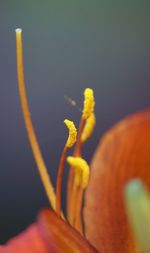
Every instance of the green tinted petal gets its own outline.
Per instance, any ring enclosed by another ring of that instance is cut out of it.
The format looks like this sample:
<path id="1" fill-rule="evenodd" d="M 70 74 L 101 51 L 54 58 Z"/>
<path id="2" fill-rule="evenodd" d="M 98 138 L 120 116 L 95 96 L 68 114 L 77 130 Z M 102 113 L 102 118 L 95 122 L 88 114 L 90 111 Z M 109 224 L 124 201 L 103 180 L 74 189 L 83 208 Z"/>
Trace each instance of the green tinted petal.
<path id="1" fill-rule="evenodd" d="M 131 226 L 135 235 L 135 237 L 139 246 L 143 253 L 150 253 L 150 197 L 148 192 L 141 181 L 139 180 L 134 180 L 127 184 L 127 185 L 125 189 L 125 201 L 127 209 L 127 212 Z"/>

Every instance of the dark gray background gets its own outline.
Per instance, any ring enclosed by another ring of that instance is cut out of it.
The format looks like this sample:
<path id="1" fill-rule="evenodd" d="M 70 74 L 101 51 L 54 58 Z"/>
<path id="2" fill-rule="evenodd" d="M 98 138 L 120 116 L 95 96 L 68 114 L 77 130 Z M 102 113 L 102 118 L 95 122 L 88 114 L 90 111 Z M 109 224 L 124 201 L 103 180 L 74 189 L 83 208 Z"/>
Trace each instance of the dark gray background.
<path id="1" fill-rule="evenodd" d="M 82 104 L 82 93 L 85 87 L 91 87 L 95 90 L 97 123 L 94 135 L 85 148 L 85 156 L 89 162 L 99 139 L 103 132 L 124 116 L 135 111 L 148 107 L 150 102 L 150 1 L 114 1 L 62 0 L 44 1 L 34 0 L 19 1 L 15 0 L 11 1 L 3 0 L 0 4 L 0 204 L 0 241 L 3 242 L 13 235 L 19 232 L 34 220 L 40 207 L 49 206 L 39 178 L 25 131 L 18 94 L 16 71 L 15 28 L 19 27 L 23 29 L 25 76 L 27 90 L 32 117 L 47 166 L 52 177 L 54 183 L 60 154 L 67 137 L 67 131 L 62 121 L 66 118 L 74 119 L 77 125 L 81 114 L 77 109 L 70 106 L 64 101 L 64 94 L 76 99 L 79 108 Z"/>

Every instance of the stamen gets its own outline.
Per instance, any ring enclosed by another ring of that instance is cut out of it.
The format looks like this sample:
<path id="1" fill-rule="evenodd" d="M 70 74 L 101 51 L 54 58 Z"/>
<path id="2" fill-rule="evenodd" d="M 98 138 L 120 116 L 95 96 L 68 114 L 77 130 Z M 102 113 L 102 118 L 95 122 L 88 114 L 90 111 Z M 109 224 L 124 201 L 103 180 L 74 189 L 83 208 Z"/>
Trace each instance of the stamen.
<path id="1" fill-rule="evenodd" d="M 82 235 L 83 233 L 83 228 L 81 214 L 82 207 L 83 193 L 88 184 L 89 178 L 89 167 L 86 161 L 80 157 L 69 157 L 68 156 L 67 161 L 71 166 L 73 170 L 74 168 L 74 182 L 72 192 L 72 199 L 73 199 L 71 208 L 70 209 L 71 212 L 69 217 L 70 219 L 69 220 L 72 226 L 76 228 Z"/>
<path id="2" fill-rule="evenodd" d="M 74 225 L 74 219 L 76 211 L 76 207 L 77 205 L 76 201 L 78 193 L 78 190 L 74 181 L 75 175 L 75 173 L 73 169 L 70 169 L 69 174 L 68 184 L 67 197 L 67 216 L 69 221 L 72 226 Z M 77 139 L 76 145 L 74 153 L 74 156 L 77 157 L 81 156 L 81 152 L 82 146 L 81 138 L 82 132 L 84 128 L 85 122 L 85 121 L 81 116 L 81 118 L 78 130 Z"/>
<path id="3" fill-rule="evenodd" d="M 82 234 L 82 214 L 81 215 L 82 206 L 83 194 L 83 190 L 81 187 L 77 187 L 76 183 L 75 182 L 75 174 L 74 170 L 70 170 L 69 175 L 68 185 L 67 198 L 67 214 L 69 222 L 74 226 L 75 226 L 76 219 L 78 224 L 78 225 L 81 229 L 79 229 Z M 83 111 L 79 126 L 78 132 L 77 141 L 74 154 L 75 157 L 81 157 L 82 147 L 83 142 L 82 141 L 82 136 L 85 126 L 87 119 L 94 113 L 95 101 L 93 89 L 87 88 L 84 91 L 84 102 Z M 77 205 L 79 208 L 77 210 Z M 78 205 L 78 201 L 79 203 L 79 207 Z"/>
<path id="4" fill-rule="evenodd" d="M 38 168 L 41 179 L 45 190 L 49 201 L 53 209 L 57 208 L 56 207 L 56 198 L 54 190 L 43 159 L 34 129 L 32 123 L 31 117 L 30 115 L 27 97 L 25 88 L 24 77 L 23 57 L 22 40 L 22 31 L 20 28 L 16 29 L 16 40 L 17 60 L 17 66 L 18 82 L 20 97 L 22 109 L 25 125 L 30 143 L 34 157 L 35 160 Z"/>
<path id="5" fill-rule="evenodd" d="M 85 120 L 89 118 L 94 111 L 95 104 L 94 93 L 92 89 L 88 88 L 86 88 L 84 92 L 84 105 L 83 112 L 82 116 L 84 120 L 85 118 Z"/>
<path id="6" fill-rule="evenodd" d="M 80 188 L 85 189 L 87 187 L 89 179 L 89 166 L 85 160 L 83 158 L 79 157 L 73 157 L 69 156 L 67 159 L 67 162 L 74 168 L 75 172 L 75 182 L 77 187 L 82 187 Z"/>
<path id="7" fill-rule="evenodd" d="M 84 126 L 83 132 L 81 138 L 82 143 L 85 143 L 89 138 L 91 136 L 95 126 L 96 120 L 95 114 L 93 112 L 91 115 L 86 121 L 85 128 Z"/>
<path id="8" fill-rule="evenodd" d="M 68 149 L 72 147 L 76 141 L 77 131 L 75 126 L 73 122 L 67 119 L 63 121 L 69 129 L 69 135 L 66 144 L 64 148 L 61 156 L 59 165 L 58 170 L 57 180 L 56 185 L 56 210 L 59 216 L 61 213 L 61 197 L 62 179 L 64 166 L 66 158 L 66 156 Z"/>

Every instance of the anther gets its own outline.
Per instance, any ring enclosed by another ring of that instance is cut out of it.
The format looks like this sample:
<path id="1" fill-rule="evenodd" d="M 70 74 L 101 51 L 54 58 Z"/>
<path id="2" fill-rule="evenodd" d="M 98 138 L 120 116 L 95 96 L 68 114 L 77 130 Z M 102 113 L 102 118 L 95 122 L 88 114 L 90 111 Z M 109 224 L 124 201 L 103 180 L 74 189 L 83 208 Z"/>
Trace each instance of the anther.
<path id="1" fill-rule="evenodd" d="M 67 162 L 74 168 L 75 172 L 75 181 L 77 185 L 77 187 L 82 187 L 80 188 L 84 189 L 88 186 L 89 178 L 89 166 L 85 160 L 83 158 L 79 157 L 73 157 L 69 156 L 67 159 Z"/>
<path id="2" fill-rule="evenodd" d="M 84 106 L 83 110 L 82 117 L 84 120 L 88 119 L 94 111 L 95 103 L 94 93 L 92 89 L 88 88 L 86 88 L 84 92 Z"/>
<path id="3" fill-rule="evenodd" d="M 96 118 L 94 113 L 92 113 L 90 117 L 87 119 L 82 133 L 81 138 L 82 143 L 86 142 L 92 134 L 93 131 L 96 123 Z"/>
<path id="4" fill-rule="evenodd" d="M 65 119 L 64 122 L 69 130 L 69 134 L 66 144 L 66 146 L 70 148 L 75 144 L 77 136 L 77 131 L 75 126 L 73 122 L 74 121 L 71 121 L 67 119 Z"/>

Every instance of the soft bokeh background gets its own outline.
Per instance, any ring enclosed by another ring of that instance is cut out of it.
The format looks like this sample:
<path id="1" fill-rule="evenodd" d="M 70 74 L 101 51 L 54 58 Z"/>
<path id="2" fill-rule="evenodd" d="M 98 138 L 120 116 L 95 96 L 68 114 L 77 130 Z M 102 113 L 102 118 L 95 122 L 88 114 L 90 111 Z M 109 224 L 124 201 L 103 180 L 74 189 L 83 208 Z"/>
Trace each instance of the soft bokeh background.
<path id="1" fill-rule="evenodd" d="M 41 184 L 25 131 L 20 105 L 17 86 L 16 67 L 15 34 L 15 28 L 19 27 L 23 28 L 24 56 L 26 86 L 33 120 L 46 163 L 52 176 L 53 182 L 55 182 L 57 168 L 59 157 L 67 136 L 67 132 L 63 123 L 64 118 L 74 119 L 77 125 L 79 120 L 80 112 L 66 103 L 63 95 L 68 95 L 76 100 L 78 107 L 82 107 L 82 92 L 85 87 L 91 87 L 95 90 L 97 123 L 96 129 L 92 138 L 86 145 L 84 154 L 89 162 L 100 136 L 117 121 L 126 115 L 150 105 L 150 1 L 128 1 L 72 0 L 20 1 L 2 0 L 0 4 L 0 204 L 0 242 L 3 242 L 23 229 L 34 220 L 38 211 L 41 207 L 48 206 L 48 202 Z"/>

